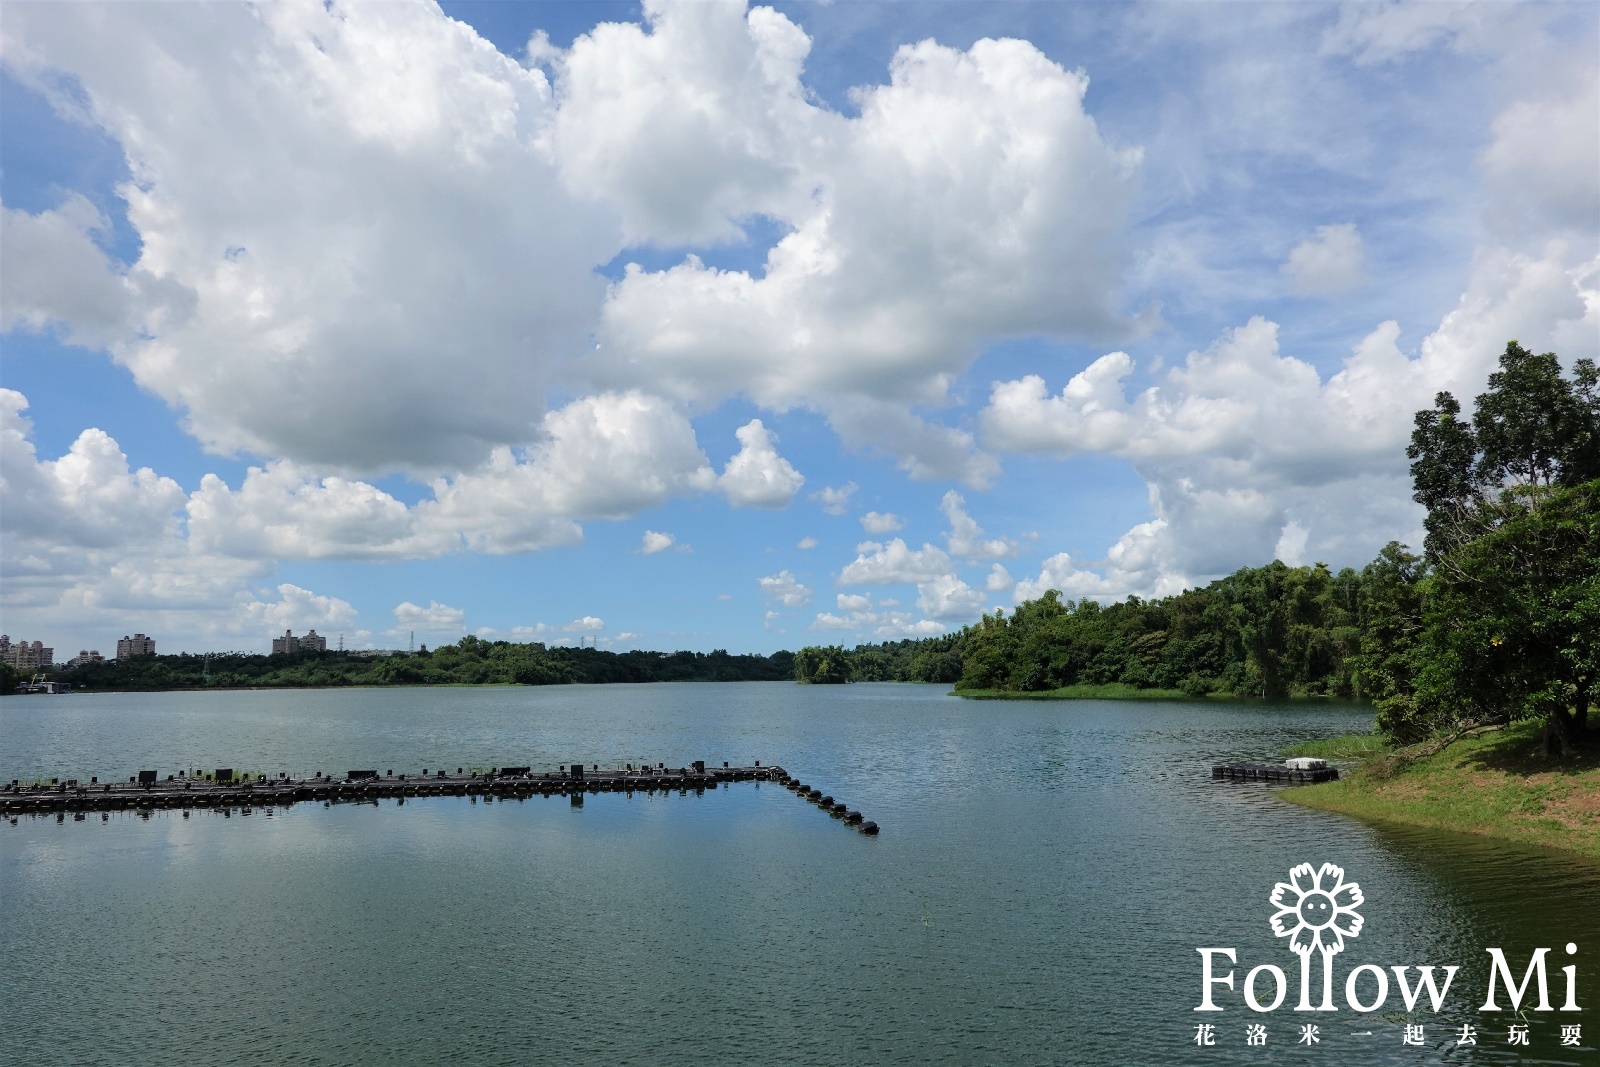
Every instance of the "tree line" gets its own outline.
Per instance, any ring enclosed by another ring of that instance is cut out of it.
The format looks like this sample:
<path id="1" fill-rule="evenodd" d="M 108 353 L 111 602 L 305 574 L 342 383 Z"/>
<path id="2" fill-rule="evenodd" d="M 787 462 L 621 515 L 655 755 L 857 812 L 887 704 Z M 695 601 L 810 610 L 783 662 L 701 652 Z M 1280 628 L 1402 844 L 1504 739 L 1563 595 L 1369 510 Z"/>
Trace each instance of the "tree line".
<path id="1" fill-rule="evenodd" d="M 960 691 L 1039 692 L 1083 685 L 1166 690 L 1200 696 L 1216 693 L 1264 697 L 1315 696 L 1359 698 L 1365 694 L 1356 662 L 1367 604 L 1362 592 L 1383 565 L 1383 557 L 1361 572 L 1347 568 L 1335 574 L 1325 566 L 1289 567 L 1280 562 L 1239 571 L 1208 586 L 1150 601 L 1135 596 L 1107 606 L 1093 600 L 1067 600 L 1055 589 L 1018 605 L 1009 616 L 999 610 L 954 634 L 935 639 L 843 648 L 804 648 L 795 655 L 797 677 L 810 682 L 881 680 L 953 682 Z"/>
<path id="2" fill-rule="evenodd" d="M 483 640 L 469 635 L 456 643 L 418 652 L 376 655 L 345 651 L 314 651 L 268 655 L 248 653 L 157 655 L 87 664 L 55 674 L 83 691 L 471 684 L 516 684 L 531 685 L 681 681 L 773 681 L 793 678 L 793 654 L 783 650 L 769 655 L 733 655 L 721 649 L 709 653 L 600 650 Z"/>
<path id="3" fill-rule="evenodd" d="M 1440 392 L 1431 408 L 1417 412 L 1408 452 L 1415 499 L 1426 508 L 1422 553 L 1393 541 L 1362 569 L 1272 564 L 1240 570 L 1207 586 L 1151 601 L 1133 597 L 1114 604 L 1065 600 L 1055 590 L 941 638 L 864 646 L 802 648 L 794 657 L 797 679 L 815 683 L 875 680 L 950 682 L 963 691 L 1038 692 L 1090 684 L 1260 698 L 1333 697 L 1372 701 L 1379 730 L 1400 743 L 1521 719 L 1543 719 L 1547 753 L 1568 755 L 1587 744 L 1589 711 L 1600 671 L 1600 376 L 1592 360 L 1579 359 L 1569 379 L 1553 353 L 1536 355 L 1512 341 L 1468 420 L 1452 393 Z"/>

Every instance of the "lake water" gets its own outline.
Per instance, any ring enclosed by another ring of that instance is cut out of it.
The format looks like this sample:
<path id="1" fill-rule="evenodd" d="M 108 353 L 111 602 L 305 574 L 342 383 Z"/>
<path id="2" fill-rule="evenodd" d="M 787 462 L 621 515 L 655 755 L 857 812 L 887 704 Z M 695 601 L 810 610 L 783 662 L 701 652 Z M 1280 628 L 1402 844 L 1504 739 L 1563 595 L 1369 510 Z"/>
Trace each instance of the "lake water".
<path id="1" fill-rule="evenodd" d="M 1600 865 L 1552 852 L 1358 822 L 1289 805 L 1265 787 L 1212 782 L 1214 760 L 1272 757 L 1283 744 L 1365 728 L 1361 708 L 1129 702 L 964 702 L 930 686 L 807 687 L 770 683 L 110 695 L 0 700 L 0 780 L 226 766 L 273 772 L 632 762 L 776 762 L 881 824 L 880 837 L 863 837 L 773 784 L 739 783 L 701 795 L 591 795 L 579 809 L 560 798 L 488 802 L 452 797 L 216 814 L 21 819 L 0 832 L 0 1061 L 22 1064 L 294 1063 L 299 1064 L 741 1064 L 1594 1063 L 1600 1038 Z M 1268 927 L 1270 892 L 1295 863 L 1338 862 L 1364 889 L 1364 929 L 1335 962 L 1337 1014 L 1295 1014 L 1299 965 Z M 1480 1013 L 1490 946 L 1505 949 L 1520 977 L 1533 948 L 1550 947 L 1551 1002 L 1563 999 L 1562 965 L 1577 963 L 1579 1013 L 1529 1012 L 1529 1045 L 1508 1045 L 1508 1014 Z M 1360 1016 L 1344 1005 L 1344 974 L 1359 963 L 1463 965 L 1442 1013 L 1407 1012 L 1395 990 L 1379 1012 Z M 1239 972 L 1271 962 L 1291 979 L 1282 1009 L 1260 1016 L 1219 986 L 1220 1013 L 1200 1014 L 1200 946 L 1236 948 Z M 1580 1047 L 1561 1046 L 1559 1024 L 1584 1024 Z M 1423 1046 L 1402 1045 L 1404 1023 L 1425 1024 Z M 1456 1047 L 1460 1025 L 1478 1027 L 1478 1046 Z M 1266 1047 L 1245 1045 L 1250 1023 L 1267 1027 Z M 1200 1022 L 1215 1024 L 1215 1046 L 1195 1044 Z M 1296 1044 L 1305 1023 L 1319 1025 L 1318 1045 Z"/>

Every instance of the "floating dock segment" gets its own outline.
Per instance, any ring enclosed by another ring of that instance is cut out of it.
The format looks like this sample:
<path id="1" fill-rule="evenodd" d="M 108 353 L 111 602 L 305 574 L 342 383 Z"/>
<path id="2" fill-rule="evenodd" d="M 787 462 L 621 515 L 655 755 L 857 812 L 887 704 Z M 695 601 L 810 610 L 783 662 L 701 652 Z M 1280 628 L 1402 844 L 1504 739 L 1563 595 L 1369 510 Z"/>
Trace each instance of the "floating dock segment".
<path id="1" fill-rule="evenodd" d="M 1274 781 L 1307 784 L 1336 780 L 1340 777 L 1337 768 L 1327 767 L 1311 769 L 1294 768 L 1283 764 L 1248 763 L 1232 763 L 1212 766 L 1213 779 Z"/>

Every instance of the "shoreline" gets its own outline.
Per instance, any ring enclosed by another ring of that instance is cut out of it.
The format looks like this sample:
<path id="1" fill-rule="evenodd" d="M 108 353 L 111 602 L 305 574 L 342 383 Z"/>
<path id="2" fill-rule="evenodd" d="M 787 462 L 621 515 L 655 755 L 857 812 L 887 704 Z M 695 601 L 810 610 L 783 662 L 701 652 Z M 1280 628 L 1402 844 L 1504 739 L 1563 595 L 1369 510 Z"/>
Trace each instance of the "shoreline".
<path id="1" fill-rule="evenodd" d="M 1252 704 L 1274 705 L 1288 703 L 1331 704 L 1370 707 L 1365 701 L 1336 696 L 1316 695 L 1297 695 L 1269 698 L 1222 691 L 1194 694 L 1175 689 L 1137 688 L 1119 682 L 1099 685 L 1083 684 L 1049 690 L 1027 691 L 987 689 L 952 689 L 951 695 L 973 700 L 1032 700 L 1041 701 L 1064 700 L 1150 700 L 1191 702 L 1224 701 Z"/>
<path id="2" fill-rule="evenodd" d="M 1192 696 L 1180 690 L 1166 689 L 1141 689 L 1120 683 L 1100 685 L 1076 685 L 1050 690 L 1024 691 L 989 689 L 952 690 L 952 695 L 971 700 L 1065 700 L 1088 699 L 1119 700 L 1205 700 L 1210 696 Z"/>
<path id="3" fill-rule="evenodd" d="M 458 689 L 508 688 L 542 689 L 584 686 L 645 685 L 775 683 L 790 680 L 782 679 L 648 679 L 595 682 L 583 681 L 550 683 L 478 682 L 399 683 L 393 684 L 212 686 L 150 687 L 78 689 L 62 694 L 2 694 L 5 700 L 30 698 L 44 699 L 48 696 L 62 697 L 149 693 L 289 692 L 294 691 L 432 689 L 445 688 Z"/>
<path id="4" fill-rule="evenodd" d="M 1401 765 L 1389 749 L 1347 737 L 1300 747 L 1327 747 L 1329 756 L 1338 760 L 1341 746 L 1349 756 L 1369 755 L 1336 781 L 1279 790 L 1284 800 L 1309 808 L 1352 816 L 1368 822 L 1404 824 L 1562 850 L 1592 859 L 1600 858 L 1600 750 L 1572 760 L 1550 761 L 1538 755 L 1541 723 L 1523 722 L 1498 730 L 1460 739 L 1442 751 Z"/>

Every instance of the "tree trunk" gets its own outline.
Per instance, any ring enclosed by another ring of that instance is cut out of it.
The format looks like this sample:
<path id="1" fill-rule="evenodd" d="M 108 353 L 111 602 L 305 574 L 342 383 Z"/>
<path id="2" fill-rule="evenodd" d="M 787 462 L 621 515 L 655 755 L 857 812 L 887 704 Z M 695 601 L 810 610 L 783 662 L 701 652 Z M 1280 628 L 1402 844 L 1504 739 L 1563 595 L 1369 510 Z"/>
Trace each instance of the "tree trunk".
<path id="1" fill-rule="evenodd" d="M 1545 756 L 1549 758 L 1577 756 L 1587 740 L 1587 700 L 1579 705 L 1576 713 L 1569 713 L 1564 710 L 1554 709 L 1550 712 L 1546 722 L 1543 739 Z"/>

